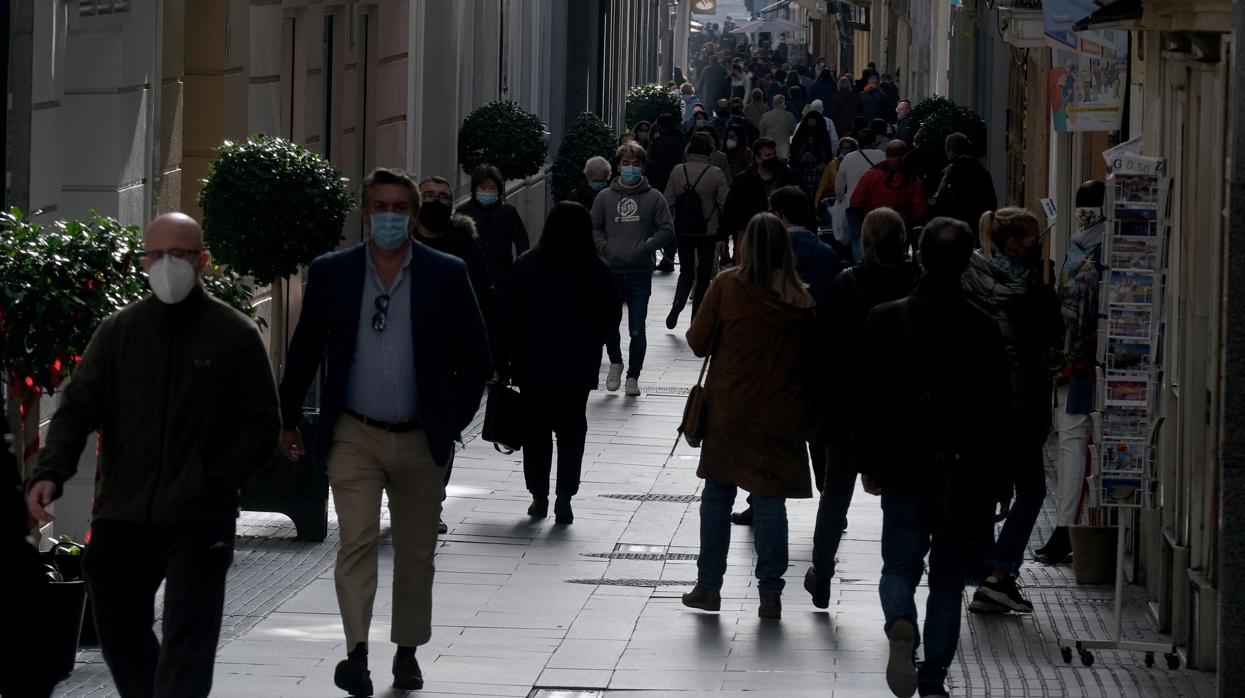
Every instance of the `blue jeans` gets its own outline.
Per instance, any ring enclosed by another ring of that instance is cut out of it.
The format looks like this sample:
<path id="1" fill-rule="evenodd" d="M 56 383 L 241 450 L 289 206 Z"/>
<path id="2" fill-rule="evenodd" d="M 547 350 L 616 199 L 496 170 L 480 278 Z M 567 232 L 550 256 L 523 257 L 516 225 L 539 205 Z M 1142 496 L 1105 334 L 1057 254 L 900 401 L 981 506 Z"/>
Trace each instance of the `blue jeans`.
<path id="1" fill-rule="evenodd" d="M 1020 446 L 1015 453 L 1015 498 L 986 565 L 985 575 L 997 570 L 1014 577 L 1019 572 L 1029 540 L 1047 494 L 1042 446 L 1045 436 L 1037 437 L 1036 433 L 1022 436 Z"/>
<path id="2" fill-rule="evenodd" d="M 698 560 L 698 583 L 708 589 L 721 590 L 726 569 L 731 530 L 730 515 L 737 493 L 737 487 L 706 479 L 700 506 L 700 552 Z M 785 498 L 754 495 L 752 497 L 755 548 L 758 558 L 755 572 L 760 590 L 780 594 L 785 584 L 783 577 L 788 566 L 788 531 Z"/>
<path id="3" fill-rule="evenodd" d="M 915 598 L 915 591 L 924 570 L 924 557 L 929 554 L 929 592 L 923 633 L 918 631 L 918 645 L 923 638 L 925 659 L 919 669 L 920 685 L 941 685 L 954 656 L 960 635 L 961 613 L 966 577 L 966 543 L 955 530 L 934 525 L 932 512 L 940 508 L 938 497 L 920 492 L 888 491 L 882 493 L 883 522 L 882 543 L 883 567 L 879 590 L 885 621 L 885 629 L 888 634 L 896 621 L 906 619 L 919 628 Z"/>
<path id="4" fill-rule="evenodd" d="M 864 214 L 855 209 L 848 208 L 844 216 L 845 225 L 848 231 L 849 242 L 853 257 L 852 264 L 860 264 L 863 260 L 862 230 Z"/>
<path id="5" fill-rule="evenodd" d="M 613 276 L 620 297 L 627 308 L 629 335 L 630 339 L 627 378 L 638 378 L 642 369 L 647 346 L 645 331 L 649 300 L 652 288 L 652 271 L 641 272 L 615 272 Z M 616 328 L 606 340 L 606 348 L 610 363 L 621 364 L 623 360 L 621 350 L 621 338 L 619 332 Z"/>

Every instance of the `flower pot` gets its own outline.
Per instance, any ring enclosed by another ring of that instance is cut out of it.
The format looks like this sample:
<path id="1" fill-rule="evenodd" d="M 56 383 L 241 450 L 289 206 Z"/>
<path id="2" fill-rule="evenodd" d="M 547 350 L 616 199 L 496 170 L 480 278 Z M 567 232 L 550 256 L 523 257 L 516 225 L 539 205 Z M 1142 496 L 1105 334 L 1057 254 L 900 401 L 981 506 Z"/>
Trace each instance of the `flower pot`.
<path id="1" fill-rule="evenodd" d="M 49 649 L 59 677 L 66 677 L 73 671 L 75 664 L 86 601 L 86 584 L 80 580 L 65 582 L 53 582 L 48 584 L 48 596 L 49 606 L 47 620 L 50 626 L 53 644 Z"/>
<path id="2" fill-rule="evenodd" d="M 1073 564 L 1077 584 L 1109 584 L 1114 582 L 1116 567 L 1117 528 L 1110 526 L 1094 526 L 1074 525 L 1068 528 L 1073 554 Z"/>

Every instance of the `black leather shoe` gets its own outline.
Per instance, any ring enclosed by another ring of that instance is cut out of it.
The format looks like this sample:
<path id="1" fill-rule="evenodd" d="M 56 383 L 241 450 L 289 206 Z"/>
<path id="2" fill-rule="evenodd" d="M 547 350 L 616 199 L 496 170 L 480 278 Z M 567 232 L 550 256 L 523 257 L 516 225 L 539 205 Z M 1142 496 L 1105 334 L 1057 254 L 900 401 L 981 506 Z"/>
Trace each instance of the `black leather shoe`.
<path id="1" fill-rule="evenodd" d="M 548 513 L 548 505 L 549 507 L 548 496 L 544 497 L 534 497 L 532 503 L 527 510 L 527 514 L 533 518 L 545 518 Z"/>
<path id="2" fill-rule="evenodd" d="M 664 258 L 661 262 L 657 264 L 655 270 L 659 272 L 670 273 L 674 271 L 675 269 L 674 263 L 672 259 Z"/>
<path id="3" fill-rule="evenodd" d="M 405 690 L 422 690 L 424 683 L 421 670 L 414 654 L 405 657 L 395 654 L 392 671 L 394 679 L 393 684 L 394 688 Z"/>
<path id="4" fill-rule="evenodd" d="M 831 583 L 830 578 L 823 577 L 817 574 L 814 568 L 810 567 L 806 572 L 804 580 L 804 587 L 811 595 L 813 605 L 820 609 L 826 609 L 829 605 Z"/>
<path id="5" fill-rule="evenodd" d="M 366 655 L 362 658 L 348 658 L 339 662 L 336 667 L 334 677 L 334 682 L 337 687 L 352 696 L 365 697 L 373 695 L 373 687 L 366 661 Z"/>
<path id="6" fill-rule="evenodd" d="M 753 511 L 751 507 L 749 507 L 744 510 L 730 515 L 731 524 L 743 526 L 753 526 Z"/>
<path id="7" fill-rule="evenodd" d="M 573 523 L 574 517 L 570 502 L 570 497 L 558 496 L 555 501 L 554 512 L 555 510 L 555 523 L 560 524 L 569 524 Z"/>

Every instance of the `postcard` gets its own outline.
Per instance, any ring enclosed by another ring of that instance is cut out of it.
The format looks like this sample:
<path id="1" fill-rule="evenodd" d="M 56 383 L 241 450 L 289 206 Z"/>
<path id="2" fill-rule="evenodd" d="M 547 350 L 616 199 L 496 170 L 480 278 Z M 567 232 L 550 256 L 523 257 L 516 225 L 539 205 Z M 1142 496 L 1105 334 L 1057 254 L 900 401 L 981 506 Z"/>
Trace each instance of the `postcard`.
<path id="1" fill-rule="evenodd" d="M 1131 406 L 1149 406 L 1150 384 L 1149 377 L 1143 373 L 1127 373 L 1129 374 L 1108 375 L 1105 382 L 1106 400 L 1106 405 Z"/>
<path id="2" fill-rule="evenodd" d="M 1144 441 L 1135 441 L 1117 440 L 1106 438 L 1101 448 L 1102 456 L 1102 471 L 1125 472 L 1142 472 L 1145 468 L 1148 455 L 1149 444 Z"/>
<path id="3" fill-rule="evenodd" d="M 1120 206 L 1157 206 L 1159 199 L 1159 182 L 1157 177 L 1142 175 L 1116 175 L 1114 179 L 1115 189 L 1115 205 Z"/>
<path id="4" fill-rule="evenodd" d="M 1110 274 L 1108 282 L 1109 303 L 1125 305 L 1152 305 L 1154 297 L 1154 272 L 1113 270 Z"/>
<path id="5" fill-rule="evenodd" d="M 1133 237 L 1153 237 L 1158 235 L 1157 211 L 1153 209 L 1142 209 L 1116 208 L 1112 214 L 1115 224 L 1114 232 L 1116 236 Z"/>
<path id="6" fill-rule="evenodd" d="M 1143 492 L 1143 480 L 1139 477 L 1105 477 L 1101 478 L 1101 503 L 1108 506 L 1112 505 L 1119 506 L 1140 506 Z"/>
<path id="7" fill-rule="evenodd" d="M 1152 311 L 1148 308 L 1124 307 L 1109 307 L 1108 312 L 1108 335 L 1114 337 L 1150 340 L 1153 335 L 1152 330 Z"/>
<path id="8" fill-rule="evenodd" d="M 1148 409 L 1144 408 L 1109 406 L 1102 411 L 1102 424 L 1103 432 L 1117 438 L 1148 439 L 1150 432 L 1150 419 Z"/>
<path id="9" fill-rule="evenodd" d="M 1151 237 L 1123 237 L 1117 236 L 1111 239 L 1109 265 L 1112 269 L 1127 269 L 1152 271 L 1156 269 L 1158 258 L 1158 239 Z"/>
<path id="10" fill-rule="evenodd" d="M 1145 371 L 1149 369 L 1153 361 L 1153 351 L 1149 341 L 1138 341 L 1130 338 L 1110 337 L 1108 341 L 1107 361 L 1109 368 L 1116 370 L 1135 371 Z"/>

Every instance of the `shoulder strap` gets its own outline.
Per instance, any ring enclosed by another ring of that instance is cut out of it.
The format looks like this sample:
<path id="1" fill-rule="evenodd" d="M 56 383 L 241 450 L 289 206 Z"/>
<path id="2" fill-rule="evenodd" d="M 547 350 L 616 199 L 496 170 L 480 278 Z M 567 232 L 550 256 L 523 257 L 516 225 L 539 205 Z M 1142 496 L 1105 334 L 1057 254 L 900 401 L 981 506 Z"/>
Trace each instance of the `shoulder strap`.
<path id="1" fill-rule="evenodd" d="M 685 186 L 685 191 L 695 190 L 709 169 L 709 165 L 706 165 L 694 183 L 691 183 L 690 186 Z M 687 170 L 687 166 L 685 163 L 683 166 L 685 174 L 685 182 L 688 181 Z"/>
<path id="2" fill-rule="evenodd" d="M 717 340 L 721 329 L 720 321 L 715 323 L 713 332 L 710 343 L 709 349 L 703 361 L 696 385 L 702 387 L 704 378 L 711 357 L 716 347 Z"/>
<path id="3" fill-rule="evenodd" d="M 871 167 L 877 166 L 874 162 L 868 158 L 863 149 L 859 151 L 863 159 L 865 159 Z"/>

